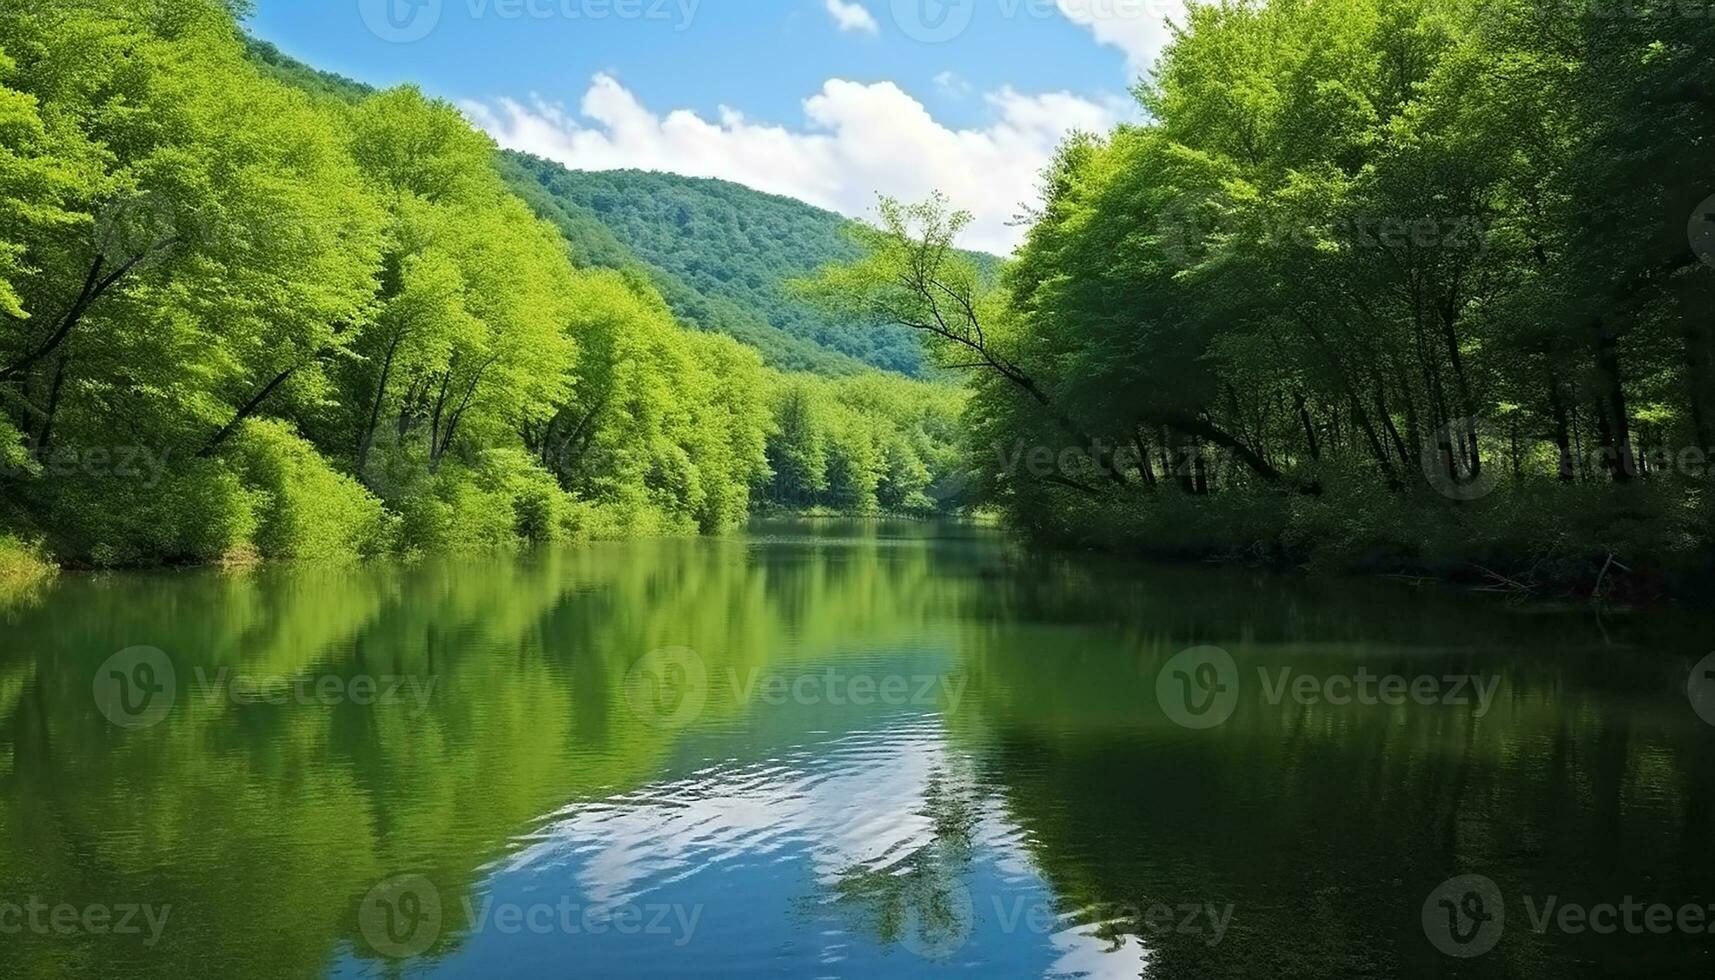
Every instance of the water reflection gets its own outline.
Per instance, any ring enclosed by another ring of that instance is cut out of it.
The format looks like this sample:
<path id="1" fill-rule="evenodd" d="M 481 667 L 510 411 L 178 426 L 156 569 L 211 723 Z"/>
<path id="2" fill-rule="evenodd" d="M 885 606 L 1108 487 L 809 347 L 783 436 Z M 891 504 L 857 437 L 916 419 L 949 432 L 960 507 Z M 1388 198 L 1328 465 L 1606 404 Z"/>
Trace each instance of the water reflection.
<path id="1" fill-rule="evenodd" d="M 0 929 L 7 904 L 171 906 L 160 938 L 24 926 L 0 941 L 0 975 L 121 977 L 914 975 L 1096 976 L 1565 975 L 1638 964 L 1662 973 L 1708 969 L 1710 936 L 1533 932 L 1520 900 L 1711 902 L 1712 732 L 1689 708 L 1683 690 L 1702 624 L 1664 616 L 1597 623 L 1586 614 L 1530 612 L 1385 585 L 1286 581 L 1258 574 L 1034 557 L 977 531 L 879 525 L 782 526 L 748 540 L 633 543 L 461 563 L 64 579 L 0 615 Z M 1450 960 L 1425 937 L 1421 906 L 1439 882 L 1469 872 L 1493 878 L 1509 902 L 1506 937 L 1485 957 Z M 1228 651 L 1242 691 L 1224 725 L 1193 732 L 1161 710 L 1156 683 L 1171 658 L 1197 644 Z M 1490 698 L 1392 706 L 1269 693 L 1282 669 L 1291 677 L 1477 677 Z M 122 728 L 91 694 L 109 657 L 143 645 L 169 658 L 175 698 L 159 724 Z M 661 649 L 690 651 L 649 681 L 668 710 L 638 710 L 638 659 Z"/>

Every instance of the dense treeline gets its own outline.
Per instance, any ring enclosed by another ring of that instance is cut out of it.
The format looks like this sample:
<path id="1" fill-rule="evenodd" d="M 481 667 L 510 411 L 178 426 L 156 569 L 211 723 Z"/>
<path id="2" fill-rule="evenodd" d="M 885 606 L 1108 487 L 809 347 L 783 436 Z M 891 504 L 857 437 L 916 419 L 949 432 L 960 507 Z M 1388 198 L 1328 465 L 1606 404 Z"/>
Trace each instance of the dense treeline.
<path id="1" fill-rule="evenodd" d="M 918 513 L 969 504 L 964 494 L 962 436 L 958 421 L 966 398 L 957 389 L 912 382 L 877 373 L 830 380 L 804 375 L 790 380 L 776 391 L 774 412 L 777 428 L 768 450 L 771 477 L 763 497 L 775 507 L 791 510 L 826 509 L 847 513 Z"/>
<path id="2" fill-rule="evenodd" d="M 825 272 L 813 288 L 846 309 L 930 333 L 947 360 L 978 369 L 970 421 L 987 491 L 1026 528 L 1082 541 L 1184 552 L 1237 551 L 1383 567 L 1480 568 L 1513 584 L 1619 576 L 1617 565 L 1667 567 L 1710 546 L 1709 453 L 1715 448 L 1714 237 L 1706 200 L 1715 190 L 1714 21 L 1678 4 L 1645 0 L 1621 10 L 1503 0 L 1477 5 L 1437 0 L 1282 0 L 1198 5 L 1137 94 L 1151 121 L 1069 141 L 1048 173 L 1034 227 L 998 295 L 984 294 L 948 247 L 964 218 L 938 206 L 890 207 L 864 261 Z"/>
<path id="3" fill-rule="evenodd" d="M 452 108 L 406 88 L 354 98 L 339 85 L 299 86 L 292 70 L 248 56 L 233 5 L 215 0 L 117 0 L 111 3 L 9 5 L 0 10 L 0 441 L 0 535 L 40 541 L 60 560 L 101 565 L 253 557 L 339 558 L 397 549 L 458 548 L 580 536 L 718 531 L 741 521 L 770 486 L 794 493 L 769 462 L 787 454 L 775 414 L 793 392 L 867 409 L 859 426 L 831 413 L 827 442 L 869 446 L 835 458 L 863 458 L 838 500 L 849 509 L 927 506 L 916 466 L 946 460 L 950 433 L 924 416 L 951 397 L 905 379 L 852 379 L 850 391 L 771 372 L 756 352 L 727 337 L 683 329 L 644 275 L 576 268 L 562 235 L 511 193 L 495 166 L 495 147 Z"/>

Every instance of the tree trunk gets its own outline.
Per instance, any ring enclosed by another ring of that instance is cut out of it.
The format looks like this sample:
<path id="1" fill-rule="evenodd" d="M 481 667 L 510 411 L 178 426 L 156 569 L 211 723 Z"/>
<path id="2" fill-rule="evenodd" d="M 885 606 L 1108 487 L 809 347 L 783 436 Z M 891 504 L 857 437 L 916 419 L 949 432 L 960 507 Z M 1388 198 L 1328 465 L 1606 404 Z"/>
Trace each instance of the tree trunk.
<path id="1" fill-rule="evenodd" d="M 213 437 L 197 454 L 198 458 L 210 458 L 239 427 L 259 409 L 264 402 L 303 365 L 299 364 L 289 368 L 279 374 L 238 411 L 234 418 Z"/>
<path id="2" fill-rule="evenodd" d="M 402 333 L 396 333 L 389 344 L 381 369 L 367 423 L 360 438 L 357 461 L 357 472 L 360 478 L 366 471 L 369 456 L 373 446 L 375 432 L 379 423 L 379 417 L 383 406 L 392 368 L 396 354 L 402 340 Z"/>
<path id="3" fill-rule="evenodd" d="M 1559 479 L 1563 482 L 1572 483 L 1576 477 L 1570 422 L 1567 406 L 1563 397 L 1560 383 L 1550 362 L 1546 372 L 1548 400 L 1554 424 L 1554 441 L 1558 451 Z"/>
<path id="4" fill-rule="evenodd" d="M 1629 422 L 1629 413 L 1616 337 L 1603 321 L 1597 321 L 1596 332 L 1597 361 L 1602 387 L 1601 393 L 1608 431 L 1614 453 L 1611 472 L 1616 482 L 1629 482 L 1637 476 L 1637 469 Z"/>
<path id="5" fill-rule="evenodd" d="M 59 358 L 44 415 L 44 419 L 36 443 L 36 453 L 38 460 L 45 461 L 50 451 L 53 433 L 53 428 L 59 407 L 69 359 L 69 355 L 63 354 Z"/>
<path id="6" fill-rule="evenodd" d="M 1695 307 L 1684 314 L 1684 333 L 1686 372 L 1693 436 L 1697 443 L 1706 453 L 1715 450 L 1715 407 L 1715 349 L 1707 321 L 1709 314 L 1707 307 Z"/>

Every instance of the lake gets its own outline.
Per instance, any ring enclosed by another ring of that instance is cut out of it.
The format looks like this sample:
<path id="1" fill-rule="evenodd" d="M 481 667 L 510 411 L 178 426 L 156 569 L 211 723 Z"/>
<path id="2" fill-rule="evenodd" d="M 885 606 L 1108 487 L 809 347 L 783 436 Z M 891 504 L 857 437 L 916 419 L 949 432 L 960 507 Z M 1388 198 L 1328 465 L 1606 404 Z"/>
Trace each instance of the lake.
<path id="1" fill-rule="evenodd" d="M 1035 553 L 981 528 L 912 524 L 780 521 L 740 538 L 602 544 L 503 557 L 325 568 L 69 575 L 0 613 L 0 977 L 326 977 L 1205 977 L 1709 975 L 1715 953 L 1715 696 L 1709 620 L 1677 612 L 1604 616 L 1404 585 Z"/>

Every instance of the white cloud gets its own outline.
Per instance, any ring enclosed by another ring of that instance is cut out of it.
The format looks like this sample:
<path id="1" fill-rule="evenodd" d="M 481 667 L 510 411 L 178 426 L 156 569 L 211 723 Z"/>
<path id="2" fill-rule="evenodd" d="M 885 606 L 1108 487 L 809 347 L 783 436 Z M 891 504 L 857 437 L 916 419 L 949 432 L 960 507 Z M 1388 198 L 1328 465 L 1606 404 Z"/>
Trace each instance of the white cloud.
<path id="1" fill-rule="evenodd" d="M 1128 57 L 1128 70 L 1136 76 L 1147 72 L 1171 38 L 1168 19 L 1183 23 L 1186 6 L 1184 0 L 1056 0 L 1060 11 L 1071 21 L 1090 30 L 1097 42 L 1119 48 Z"/>
<path id="2" fill-rule="evenodd" d="M 880 33 L 879 24 L 871 13 L 861 4 L 847 0 L 826 0 L 826 8 L 835 21 L 841 31 L 866 33 L 876 35 Z"/>
<path id="3" fill-rule="evenodd" d="M 951 97 L 961 98 L 970 94 L 975 90 L 972 84 L 956 72 L 948 70 L 936 75 L 933 80 L 939 90 Z"/>
<path id="4" fill-rule="evenodd" d="M 1006 254 L 1022 239 L 1023 229 L 1007 226 L 1022 205 L 1036 202 L 1038 175 L 1067 131 L 1075 128 L 1103 132 L 1133 113 L 1130 104 L 1117 99 L 1099 103 L 1068 93 L 1022 94 L 1008 87 L 985 95 L 995 119 L 981 128 L 956 129 L 937 121 L 921 103 L 890 82 L 867 84 L 833 78 L 803 104 L 808 123 L 800 129 L 752 121 L 726 106 L 713 121 L 685 109 L 660 114 L 646 107 L 612 75 L 596 75 L 576 112 L 534 96 L 527 105 L 506 98 L 492 103 L 463 103 L 466 114 L 505 147 L 533 153 L 581 170 L 635 168 L 726 179 L 768 192 L 791 196 L 854 217 L 873 217 L 877 192 L 913 201 L 939 189 L 976 217 L 962 244 Z"/>

